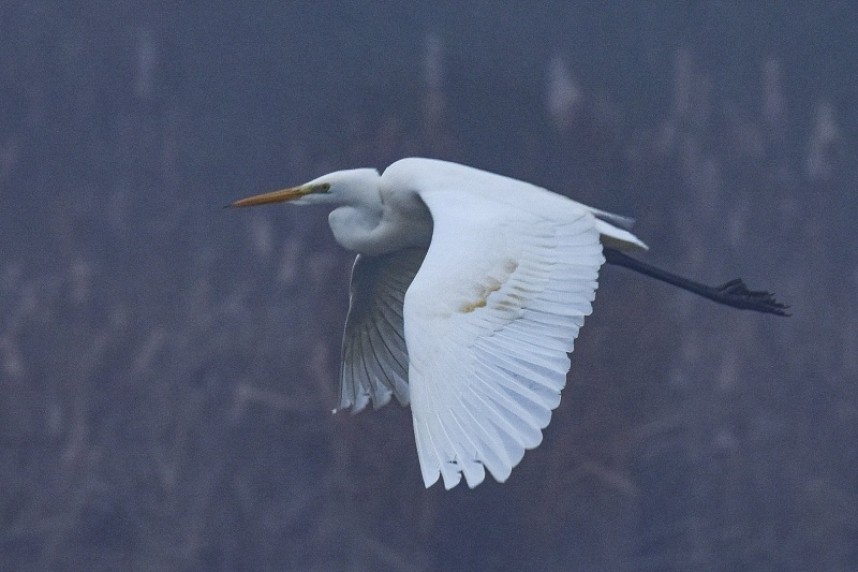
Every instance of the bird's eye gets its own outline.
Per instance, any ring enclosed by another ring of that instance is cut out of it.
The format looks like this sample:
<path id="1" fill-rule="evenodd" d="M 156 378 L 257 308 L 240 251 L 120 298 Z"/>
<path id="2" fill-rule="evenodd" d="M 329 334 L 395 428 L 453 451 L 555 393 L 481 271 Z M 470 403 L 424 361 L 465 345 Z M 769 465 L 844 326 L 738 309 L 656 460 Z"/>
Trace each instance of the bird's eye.
<path id="1" fill-rule="evenodd" d="M 323 183 L 318 185 L 317 190 L 318 192 L 325 193 L 329 192 L 331 185 L 328 183 Z"/>

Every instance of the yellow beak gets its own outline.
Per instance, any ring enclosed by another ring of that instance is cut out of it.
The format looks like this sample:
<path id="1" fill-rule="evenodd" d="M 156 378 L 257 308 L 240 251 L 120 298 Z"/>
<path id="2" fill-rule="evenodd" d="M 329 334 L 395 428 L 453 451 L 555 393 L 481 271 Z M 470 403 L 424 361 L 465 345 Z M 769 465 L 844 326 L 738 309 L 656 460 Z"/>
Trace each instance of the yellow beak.
<path id="1" fill-rule="evenodd" d="M 313 186 L 299 186 L 247 197 L 233 202 L 226 206 L 235 208 L 255 206 L 265 204 L 290 201 L 317 191 Z"/>

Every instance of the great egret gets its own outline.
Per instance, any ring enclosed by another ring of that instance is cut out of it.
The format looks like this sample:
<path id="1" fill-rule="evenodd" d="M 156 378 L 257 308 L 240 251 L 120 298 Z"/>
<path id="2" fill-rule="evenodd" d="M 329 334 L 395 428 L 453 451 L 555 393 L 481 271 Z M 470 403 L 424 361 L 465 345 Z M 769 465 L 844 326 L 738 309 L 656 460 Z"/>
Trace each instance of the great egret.
<path id="1" fill-rule="evenodd" d="M 242 207 L 281 202 L 298 205 L 327 204 L 335 206 L 328 219 L 337 243 L 358 253 L 353 267 L 349 308 L 342 348 L 339 407 L 360 411 L 371 401 L 376 409 L 395 396 L 401 405 L 411 405 L 417 450 L 424 484 L 429 487 L 441 476 L 448 490 L 459 483 L 463 474 L 470 488 L 482 483 L 487 468 L 497 481 L 504 482 L 527 450 L 538 446 L 566 381 L 574 341 L 594 299 L 599 269 L 604 262 L 619 264 L 731 306 L 782 315 L 786 307 L 764 292 L 751 292 L 737 279 L 715 289 L 646 265 L 621 252 L 648 248 L 627 229 L 632 221 L 582 204 L 528 183 L 458 164 L 423 158 L 406 158 L 392 164 L 381 174 L 375 169 L 345 170 L 327 174 L 303 185 L 239 200 L 227 206 Z"/>

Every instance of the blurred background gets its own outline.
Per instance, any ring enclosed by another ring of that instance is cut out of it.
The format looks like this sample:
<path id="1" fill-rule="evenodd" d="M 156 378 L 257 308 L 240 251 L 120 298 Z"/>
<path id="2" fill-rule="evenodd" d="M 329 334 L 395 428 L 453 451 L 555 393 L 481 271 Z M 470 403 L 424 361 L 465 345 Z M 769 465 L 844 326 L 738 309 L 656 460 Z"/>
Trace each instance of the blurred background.
<path id="1" fill-rule="evenodd" d="M 157 1 L 12 1 L 0 4 L 0 571 L 101 570 L 511 570 L 858 570 L 858 7 L 852 2 L 501 2 L 497 1 L 181 3 Z M 737 276 L 793 305 L 789 320 L 728 309 L 614 267 L 603 268 L 595 309 L 579 337 L 566 390 L 540 447 L 528 453 L 507 483 L 446 491 L 421 485 L 409 411 L 392 404 L 376 412 L 333 415 L 351 256 L 333 243 L 324 209 L 222 210 L 231 199 L 296 184 L 341 167 L 384 166 L 409 154 L 450 159 L 534 182 L 594 206 L 638 218 L 636 232 L 652 247 L 646 261 L 716 284 Z"/>

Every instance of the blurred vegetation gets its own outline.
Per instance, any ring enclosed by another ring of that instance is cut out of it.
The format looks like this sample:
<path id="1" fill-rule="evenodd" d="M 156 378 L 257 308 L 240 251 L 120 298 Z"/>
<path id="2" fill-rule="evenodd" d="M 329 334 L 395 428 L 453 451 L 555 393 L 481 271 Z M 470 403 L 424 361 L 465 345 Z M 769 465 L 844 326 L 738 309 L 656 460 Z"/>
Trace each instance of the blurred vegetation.
<path id="1" fill-rule="evenodd" d="M 858 282 L 858 159 L 854 110 L 842 104 L 855 86 L 837 92 L 829 63 L 821 64 L 821 87 L 809 89 L 789 47 L 766 52 L 739 41 L 760 15 L 727 3 L 671 16 L 658 36 L 646 11 L 547 4 L 528 22 L 523 4 L 447 3 L 448 14 L 436 23 L 427 7 L 411 11 L 388 4 L 291 3 L 266 12 L 152 2 L 87 4 L 9 3 L 0 12 L 0 570 L 845 570 L 858 568 L 858 312 L 853 300 Z M 332 415 L 351 260 L 330 238 L 324 210 L 221 211 L 229 199 L 298 182 L 338 168 L 384 165 L 407 154 L 456 160 L 526 179 L 608 210 L 634 215 L 654 263 L 713 282 L 741 275 L 754 287 L 770 288 L 795 308 L 789 320 L 731 311 L 611 268 L 604 269 L 595 310 L 576 345 L 568 387 L 539 448 L 527 454 L 508 482 L 446 492 L 421 486 L 409 412 L 392 405 L 376 412 Z M 625 85 L 617 83 L 599 41 L 622 38 L 612 54 L 632 53 Z M 713 49 L 724 30 L 732 31 L 743 64 L 725 64 Z M 856 14 L 838 3 L 810 24 L 824 26 Z M 669 34 L 683 17 L 690 22 L 677 40 Z M 822 45 L 844 39 L 838 31 L 820 39 Z M 776 9 L 776 22 L 799 26 Z"/>

